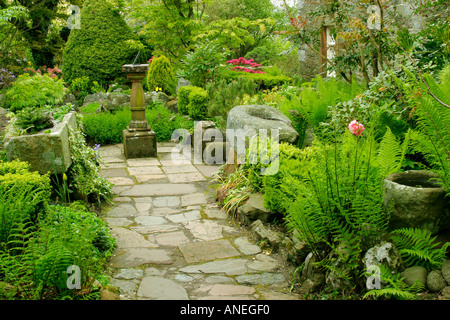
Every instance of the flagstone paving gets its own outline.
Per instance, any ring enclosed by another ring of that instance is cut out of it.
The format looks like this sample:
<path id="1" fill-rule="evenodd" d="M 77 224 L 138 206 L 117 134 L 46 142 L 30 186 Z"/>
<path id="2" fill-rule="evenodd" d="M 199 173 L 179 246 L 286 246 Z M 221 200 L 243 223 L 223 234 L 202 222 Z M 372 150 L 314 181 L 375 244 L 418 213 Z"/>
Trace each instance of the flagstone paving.
<path id="1" fill-rule="evenodd" d="M 138 159 L 125 159 L 122 144 L 102 147 L 98 151 L 106 163 L 101 167 L 101 174 L 114 184 L 115 197 L 112 204 L 104 207 L 103 215 L 117 241 L 118 246 L 109 265 L 112 277 L 111 284 L 121 289 L 121 299 L 136 300 L 277 300 L 299 299 L 296 295 L 289 293 L 290 279 L 285 275 L 278 260 L 263 252 L 250 237 L 247 231 L 234 224 L 216 205 L 212 196 L 207 193 L 208 184 L 217 173 L 219 167 L 195 163 L 179 155 L 172 157 L 173 143 L 158 143 L 158 158 Z"/>

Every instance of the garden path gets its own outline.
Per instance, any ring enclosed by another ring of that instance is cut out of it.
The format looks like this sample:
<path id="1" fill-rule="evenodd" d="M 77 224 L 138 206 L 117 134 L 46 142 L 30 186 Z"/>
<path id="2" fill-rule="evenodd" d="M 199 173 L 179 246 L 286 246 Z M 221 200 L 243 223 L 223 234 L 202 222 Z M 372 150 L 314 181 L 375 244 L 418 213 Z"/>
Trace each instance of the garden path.
<path id="1" fill-rule="evenodd" d="M 112 205 L 107 205 L 103 210 L 104 219 L 110 226 L 112 235 L 116 238 L 118 246 L 109 265 L 112 275 L 111 285 L 121 288 L 121 298 L 129 300 L 152 300 L 156 299 L 175 300 L 227 299 L 232 300 L 277 300 L 298 299 L 298 296 L 289 293 L 290 279 L 282 273 L 283 269 L 279 262 L 259 248 L 245 229 L 234 224 L 217 206 L 211 193 L 206 192 L 219 167 L 202 164 L 196 164 L 185 158 L 172 159 L 173 143 L 158 143 L 158 158 L 138 159 L 125 160 L 122 144 L 102 147 L 98 150 L 105 162 L 100 173 L 114 184 L 113 190 L 115 194 Z"/>

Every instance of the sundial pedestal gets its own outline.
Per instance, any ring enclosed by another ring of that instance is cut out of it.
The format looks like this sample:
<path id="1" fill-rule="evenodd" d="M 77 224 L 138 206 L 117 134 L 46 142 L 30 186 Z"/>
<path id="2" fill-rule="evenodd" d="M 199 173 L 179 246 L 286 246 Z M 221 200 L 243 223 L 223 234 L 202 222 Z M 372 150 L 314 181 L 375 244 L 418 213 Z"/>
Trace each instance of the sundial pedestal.
<path id="1" fill-rule="evenodd" d="M 148 64 L 142 64 L 138 65 L 124 65 L 121 70 L 127 74 L 127 79 L 131 80 L 132 85 L 130 101 L 132 118 L 126 130 L 123 131 L 124 154 L 127 159 L 136 158 L 157 157 L 156 133 L 150 128 L 145 115 L 146 106 L 145 105 L 145 97 L 142 82 L 148 70 Z"/>

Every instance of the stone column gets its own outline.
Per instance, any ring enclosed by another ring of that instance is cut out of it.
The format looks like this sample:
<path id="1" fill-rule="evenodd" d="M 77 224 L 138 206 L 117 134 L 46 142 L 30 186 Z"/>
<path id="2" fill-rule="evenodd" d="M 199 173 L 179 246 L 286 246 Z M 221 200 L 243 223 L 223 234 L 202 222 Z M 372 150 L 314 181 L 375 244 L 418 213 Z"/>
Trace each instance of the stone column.
<path id="1" fill-rule="evenodd" d="M 156 135 L 149 125 L 146 118 L 145 113 L 146 108 L 145 103 L 145 97 L 142 82 L 148 70 L 148 64 L 141 64 L 139 65 L 125 65 L 121 68 L 127 75 L 127 79 L 131 80 L 132 85 L 130 101 L 132 118 L 127 129 L 123 131 L 124 143 L 124 152 L 126 158 L 135 158 L 156 157 L 157 155 Z"/>

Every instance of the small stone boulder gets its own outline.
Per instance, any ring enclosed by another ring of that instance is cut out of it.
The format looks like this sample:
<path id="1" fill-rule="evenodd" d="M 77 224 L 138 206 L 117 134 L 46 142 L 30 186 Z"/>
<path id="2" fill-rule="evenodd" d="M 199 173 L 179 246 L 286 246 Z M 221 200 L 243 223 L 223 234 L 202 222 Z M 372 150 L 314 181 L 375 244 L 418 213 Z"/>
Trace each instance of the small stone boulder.
<path id="1" fill-rule="evenodd" d="M 450 260 L 446 260 L 443 264 L 441 268 L 442 274 L 443 277 L 447 284 L 448 285 L 450 286 Z"/>
<path id="2" fill-rule="evenodd" d="M 433 270 L 428 274 L 427 279 L 427 286 L 429 290 L 434 292 L 438 292 L 442 290 L 447 286 L 446 282 L 442 276 L 442 272 L 435 270 Z"/>
<path id="3" fill-rule="evenodd" d="M 250 196 L 245 204 L 238 209 L 239 220 L 247 224 L 249 224 L 254 221 L 259 220 L 263 222 L 267 222 L 269 217 L 272 212 L 264 207 L 264 198 L 263 194 L 255 193 Z"/>
<path id="4" fill-rule="evenodd" d="M 404 281 L 407 285 L 411 286 L 417 281 L 421 282 L 425 287 L 427 283 L 427 280 L 428 272 L 426 268 L 421 266 L 414 266 L 404 270 L 401 274 L 402 277 L 404 277 Z"/>
<path id="5" fill-rule="evenodd" d="M 267 241 L 267 242 L 271 247 L 274 251 L 277 251 L 281 243 L 281 239 L 278 235 L 278 234 L 266 227 L 264 225 L 261 220 L 257 220 L 251 224 L 251 229 L 253 233 L 258 240 Z"/>
<path id="6" fill-rule="evenodd" d="M 384 265 L 394 272 L 398 272 L 403 270 L 404 268 L 403 262 L 400 254 L 394 244 L 390 242 L 383 242 L 369 249 L 362 260 L 367 270 L 369 270 L 371 266 L 377 266 Z"/>

